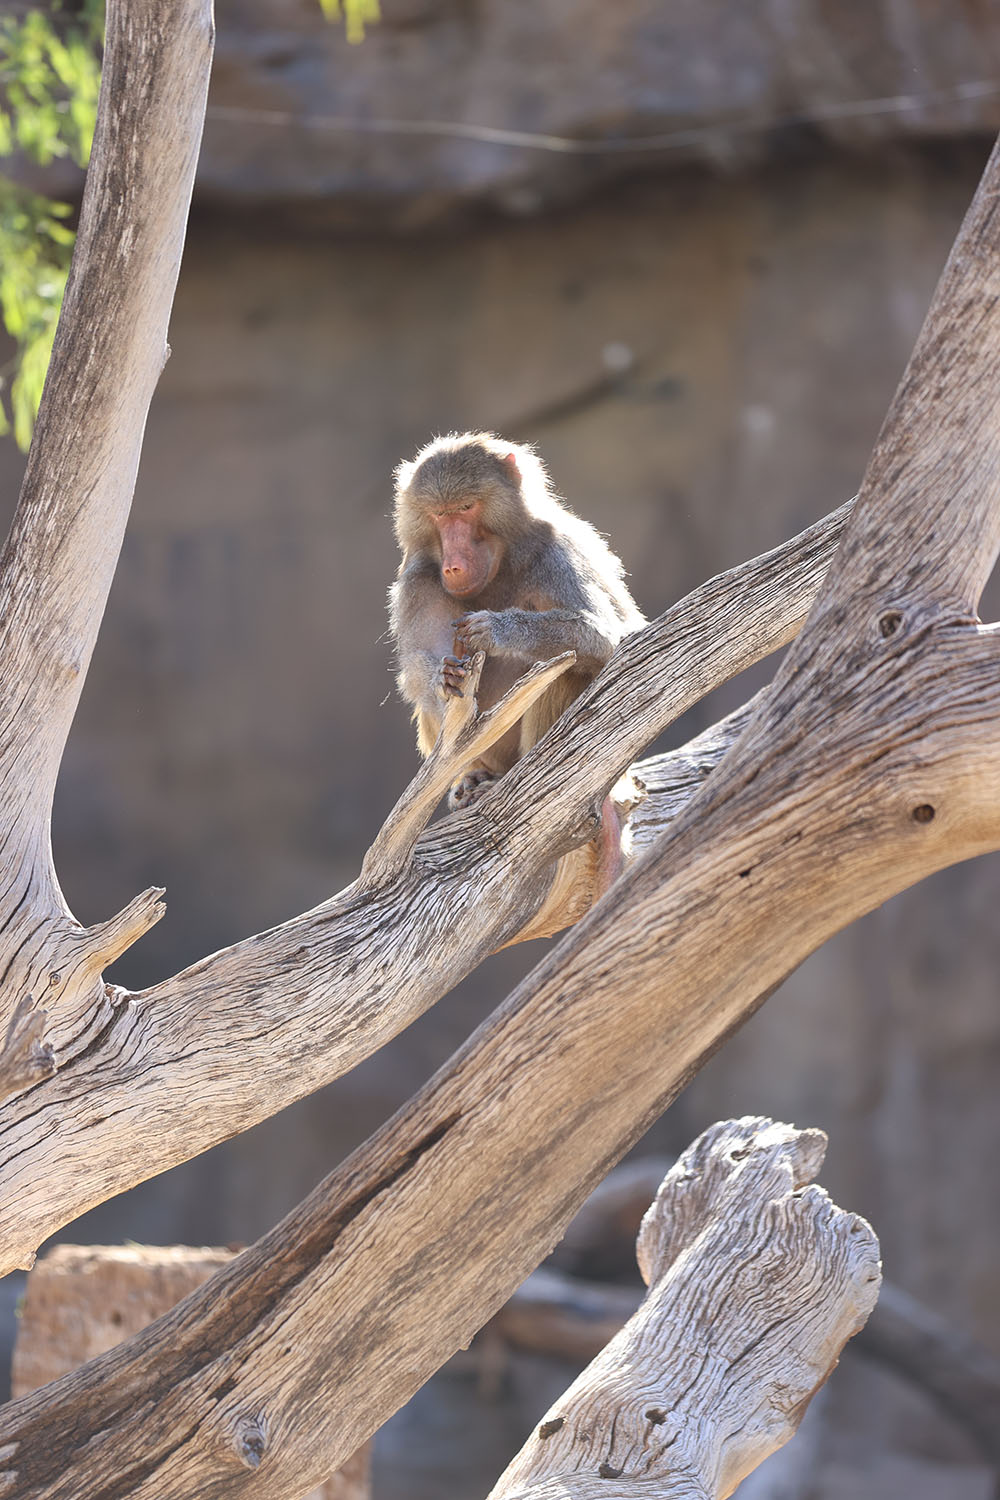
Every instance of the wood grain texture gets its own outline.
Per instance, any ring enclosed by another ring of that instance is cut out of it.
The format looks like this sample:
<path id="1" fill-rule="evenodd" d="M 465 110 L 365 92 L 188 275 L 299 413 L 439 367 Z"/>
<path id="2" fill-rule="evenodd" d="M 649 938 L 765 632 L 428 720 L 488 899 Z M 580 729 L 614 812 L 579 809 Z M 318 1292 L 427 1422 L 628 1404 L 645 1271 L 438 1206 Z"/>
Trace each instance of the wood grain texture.
<path id="1" fill-rule="evenodd" d="M 877 1299 L 880 1277 L 877 1238 L 864 1220 L 839 1210 L 812 1181 L 825 1155 L 825 1136 L 755 1117 L 713 1125 L 686 1151 L 668 1174 L 643 1221 L 636 1250 L 648 1292 L 638 1311 L 553 1406 L 491 1492 L 490 1500 L 516 1500 L 559 1495 L 569 1500 L 600 1495 L 725 1500 L 747 1474 L 794 1434 L 810 1400 L 832 1371 L 847 1340 L 864 1324 Z"/>
<path id="2" fill-rule="evenodd" d="M 141 1330 L 233 1259 L 233 1250 L 179 1246 L 84 1246 L 59 1244 L 36 1264 L 29 1276 L 20 1313 L 12 1369 L 12 1395 L 21 1396 L 62 1375 Z M 365 1444 L 334 1474 L 303 1500 L 368 1500 L 370 1493 L 371 1444 Z"/>

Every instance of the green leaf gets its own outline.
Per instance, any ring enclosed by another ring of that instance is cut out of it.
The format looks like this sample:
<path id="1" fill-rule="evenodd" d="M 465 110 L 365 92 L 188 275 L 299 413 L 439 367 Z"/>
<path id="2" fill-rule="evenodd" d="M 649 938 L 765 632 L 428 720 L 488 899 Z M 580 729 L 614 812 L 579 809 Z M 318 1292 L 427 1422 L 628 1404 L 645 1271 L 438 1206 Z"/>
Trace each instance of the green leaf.
<path id="1" fill-rule="evenodd" d="M 104 23 L 103 0 L 85 0 L 75 20 L 53 2 L 47 10 L 28 10 L 20 17 L 0 17 L 0 159 L 20 150 L 41 165 L 65 156 L 85 167 L 92 144 L 100 79 L 100 54 Z M 0 318 L 18 347 L 5 377 L 0 379 L 0 435 L 12 432 L 20 448 L 28 447 L 51 353 L 75 236 L 68 222 L 70 207 L 31 193 L 0 176 Z"/>
<path id="2" fill-rule="evenodd" d="M 344 20 L 347 39 L 350 44 L 357 44 L 364 40 L 366 26 L 377 24 L 381 17 L 379 0 L 319 0 L 320 7 L 325 17 L 331 21 Z"/>

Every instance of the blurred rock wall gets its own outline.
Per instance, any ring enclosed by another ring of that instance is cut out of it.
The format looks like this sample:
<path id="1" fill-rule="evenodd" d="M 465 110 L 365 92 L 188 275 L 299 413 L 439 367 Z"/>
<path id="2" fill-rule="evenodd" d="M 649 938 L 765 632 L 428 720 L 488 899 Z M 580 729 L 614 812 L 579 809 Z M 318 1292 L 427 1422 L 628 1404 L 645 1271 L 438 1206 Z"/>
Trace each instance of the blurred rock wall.
<path id="1" fill-rule="evenodd" d="M 560 488 L 624 555 L 639 603 L 652 615 L 709 574 L 777 543 L 852 494 L 989 146 L 962 126 L 989 123 L 986 90 L 930 129 L 877 127 L 877 149 L 841 151 L 758 132 L 769 148 L 738 173 L 660 158 L 591 194 L 571 161 L 561 178 L 549 160 L 515 215 L 456 219 L 447 170 L 499 181 L 479 147 L 423 143 L 413 158 L 343 141 L 319 162 L 301 132 L 271 145 L 216 114 L 171 330 L 172 353 L 151 412 L 131 528 L 59 784 L 54 839 L 69 905 L 87 923 L 108 916 L 149 883 L 167 885 L 168 915 L 118 967 L 118 980 L 139 987 L 219 946 L 308 908 L 345 883 L 416 762 L 406 711 L 393 697 L 383 599 L 396 562 L 388 517 L 391 467 L 435 431 L 484 426 L 539 445 Z M 654 1150 L 678 1150 L 715 1118 L 758 1111 L 830 1131 L 825 1186 L 878 1228 L 889 1276 L 1000 1350 L 998 1246 L 1000 857 L 946 873 L 892 902 L 818 952 L 725 1048 L 651 1133 Z M 552 68 L 533 83 L 549 22 L 576 40 L 564 70 L 582 98 L 590 68 L 610 97 L 588 95 L 592 131 L 710 118 L 724 108 L 798 110 L 815 103 L 838 65 L 848 96 L 903 88 L 906 54 L 877 30 L 892 16 L 930 70 L 921 87 L 985 78 L 997 29 L 994 6 L 891 6 L 765 5 L 766 27 L 740 22 L 741 7 L 384 3 L 388 21 L 359 52 L 334 39 L 315 57 L 313 3 L 276 7 L 223 0 L 216 101 L 315 109 L 332 56 L 343 71 L 324 109 L 374 114 L 454 113 L 555 132 L 585 128 L 550 92 Z M 539 955 L 534 946 L 500 955 L 374 1060 L 255 1131 L 87 1216 L 63 1238 L 224 1244 L 258 1236 L 434 1069 Z M 910 1391 L 848 1358 L 817 1416 L 809 1474 L 781 1481 L 800 1500 L 902 1494 L 985 1497 L 975 1453 Z M 451 1485 L 484 1492 L 565 1375 L 512 1365 L 504 1403 L 488 1399 L 464 1366 L 433 1383 L 383 1438 L 378 1500 L 422 1500 Z M 480 88 L 456 66 L 499 29 L 507 90 Z M 673 736 L 687 738 L 758 685 L 760 672 L 700 705 Z M 677 105 L 676 27 L 690 26 L 687 107 Z M 11 509 L 23 461 L 0 443 L 0 494 Z M 344 183 L 349 151 L 362 152 L 366 187 L 357 198 Z M 649 71 L 613 73 L 612 55 L 646 56 Z M 386 220 L 428 222 L 420 235 L 379 232 Z M 308 197 L 325 206 L 326 224 L 299 211 Z M 866 23 L 849 49 L 844 15 Z M 708 23 L 725 10 L 720 52 Z M 352 233 L 330 232 L 341 212 Z"/>

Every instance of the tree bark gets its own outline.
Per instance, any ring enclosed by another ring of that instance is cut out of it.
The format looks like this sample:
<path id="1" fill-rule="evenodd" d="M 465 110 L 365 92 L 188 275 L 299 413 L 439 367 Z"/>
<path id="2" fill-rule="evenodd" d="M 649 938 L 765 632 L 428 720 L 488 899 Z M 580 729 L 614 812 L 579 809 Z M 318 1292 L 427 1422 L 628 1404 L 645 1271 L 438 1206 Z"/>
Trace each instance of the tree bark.
<path id="1" fill-rule="evenodd" d="M 142 1246 L 86 1247 L 62 1244 L 55 1247 L 30 1273 L 20 1311 L 12 1370 L 12 1394 L 16 1397 L 37 1389 L 141 1330 L 234 1258 L 230 1250 Z M 370 1500 L 371 1444 L 365 1444 L 334 1474 L 306 1496 L 304 1500 Z"/>

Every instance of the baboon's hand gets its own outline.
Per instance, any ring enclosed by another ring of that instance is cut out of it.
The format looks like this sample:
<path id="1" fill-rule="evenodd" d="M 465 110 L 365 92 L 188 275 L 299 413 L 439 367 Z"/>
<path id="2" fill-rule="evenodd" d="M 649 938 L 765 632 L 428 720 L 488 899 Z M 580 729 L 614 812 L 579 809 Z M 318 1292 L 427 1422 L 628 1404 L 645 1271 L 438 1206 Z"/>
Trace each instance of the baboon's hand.
<path id="1" fill-rule="evenodd" d="M 453 622 L 456 648 L 460 645 L 468 656 L 480 651 L 488 653 L 497 647 L 496 614 L 492 611 L 484 610 L 468 613 Z"/>
<path id="2" fill-rule="evenodd" d="M 442 659 L 438 671 L 436 687 L 443 696 L 458 697 L 463 696 L 470 665 L 469 661 L 455 656 L 448 656 Z"/>

